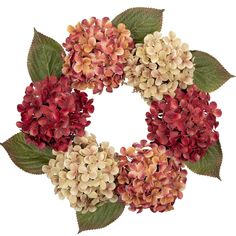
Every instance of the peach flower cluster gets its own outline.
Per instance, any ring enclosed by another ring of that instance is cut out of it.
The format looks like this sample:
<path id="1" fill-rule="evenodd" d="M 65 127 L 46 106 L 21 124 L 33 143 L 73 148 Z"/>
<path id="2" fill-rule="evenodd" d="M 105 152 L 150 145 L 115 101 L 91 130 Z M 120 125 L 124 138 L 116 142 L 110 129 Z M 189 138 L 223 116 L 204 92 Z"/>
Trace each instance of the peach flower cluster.
<path id="1" fill-rule="evenodd" d="M 99 145 L 97 144 L 95 135 L 86 134 L 82 137 L 75 137 L 73 143 L 67 152 L 53 152 L 56 158 L 50 160 L 48 165 L 43 166 L 42 170 L 48 176 L 55 187 L 55 193 L 58 194 L 60 199 L 68 198 L 70 206 L 83 213 L 92 212 L 96 211 L 97 207 L 108 201 L 112 202 L 116 202 L 118 198 L 114 191 L 116 187 L 115 181 L 119 170 L 115 155 L 114 148 L 109 146 L 109 143 L 104 142 Z"/>
<path id="2" fill-rule="evenodd" d="M 128 64 L 125 68 L 128 86 L 129 85 L 133 86 L 135 91 L 139 91 L 144 99 L 149 103 L 153 100 L 162 100 L 163 96 L 168 94 L 173 97 L 175 96 L 175 90 L 179 87 L 182 89 L 186 89 L 188 85 L 193 84 L 193 79 L 194 67 L 192 55 L 187 44 L 181 42 L 180 38 L 177 38 L 174 32 L 170 32 L 168 37 L 163 37 L 159 32 L 155 32 L 152 34 L 148 34 L 144 39 L 144 44 L 136 44 L 136 47 L 133 51 L 128 60 Z"/>
<path id="3" fill-rule="evenodd" d="M 100 20 L 93 17 L 89 20 L 84 20 L 76 25 L 75 27 L 69 25 L 68 30 L 70 34 L 63 45 L 68 53 L 64 58 L 63 74 L 72 79 L 73 81 L 73 87 L 77 89 L 82 90 L 89 88 L 93 89 L 93 93 L 102 93 L 104 86 L 108 92 L 112 92 L 113 88 L 118 88 L 120 83 L 122 83 L 124 79 L 124 68 L 127 62 L 127 59 L 134 46 L 133 40 L 130 35 L 131 35 L 130 31 L 126 28 L 124 24 L 119 24 L 116 29 L 112 24 L 107 17 Z"/>
<path id="4" fill-rule="evenodd" d="M 143 209 L 150 208 L 151 211 L 156 212 L 165 212 L 173 209 L 173 204 L 177 198 L 182 199 L 182 191 L 185 187 L 187 171 L 182 169 L 182 164 L 166 154 L 166 150 L 164 146 L 159 146 L 156 144 L 149 144 L 146 140 L 142 140 L 140 143 L 136 143 L 131 147 L 127 149 L 125 148 L 121 148 L 120 164 L 119 162 L 120 173 L 118 177 L 118 184 L 117 191 L 120 196 L 120 198 L 125 204 L 130 206 L 130 210 L 141 212 Z"/>

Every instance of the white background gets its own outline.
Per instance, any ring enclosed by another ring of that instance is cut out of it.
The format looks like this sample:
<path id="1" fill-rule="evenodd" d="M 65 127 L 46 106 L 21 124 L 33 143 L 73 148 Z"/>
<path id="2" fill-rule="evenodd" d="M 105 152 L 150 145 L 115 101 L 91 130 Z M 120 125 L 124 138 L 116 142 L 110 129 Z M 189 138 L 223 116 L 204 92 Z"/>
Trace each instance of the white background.
<path id="1" fill-rule="evenodd" d="M 195 1 L 183 0 L 173 1 L 169 0 L 161 1 L 133 0 L 105 1 L 68 0 L 64 1 L 40 0 L 36 1 L 16 0 L 0 1 L 0 27 L 1 31 L 0 40 L 1 53 L 0 62 L 1 73 L 0 98 L 0 142 L 4 141 L 18 131 L 15 122 L 20 119 L 15 106 L 21 102 L 25 88 L 31 82 L 26 67 L 27 55 L 33 34 L 33 26 L 39 31 L 54 38 L 62 44 L 67 35 L 66 28 L 68 24 L 75 24 L 82 19 L 94 16 L 99 18 L 106 16 L 112 18 L 125 9 L 136 6 L 152 7 L 166 9 L 164 13 L 164 24 L 162 32 L 165 34 L 171 30 L 175 31 L 184 42 L 189 43 L 191 49 L 197 49 L 208 52 L 217 58 L 232 74 L 236 74 L 236 37 L 235 26 L 236 18 L 234 2 L 229 0 L 213 1 L 199 0 Z M 89 236 L 142 235 L 189 236 L 206 235 L 236 235 L 235 220 L 236 205 L 235 170 L 236 163 L 235 150 L 235 138 L 236 130 L 235 121 L 236 79 L 233 78 L 212 95 L 212 99 L 216 100 L 223 113 L 220 122 L 219 130 L 224 156 L 221 172 L 222 181 L 189 173 L 187 186 L 182 200 L 176 202 L 175 211 L 154 214 L 147 210 L 140 214 L 131 213 L 126 209 L 125 213 L 111 225 L 101 230 L 82 233 Z M 0 236 L 9 236 L 17 235 L 32 236 L 54 235 L 63 236 L 75 236 L 78 230 L 74 211 L 69 206 L 67 201 L 61 201 L 53 194 L 53 187 L 48 179 L 44 176 L 36 176 L 28 174 L 15 167 L 1 146 L 0 149 Z M 88 129 L 97 135 L 99 141 L 108 140 L 118 151 L 121 146 L 128 146 L 146 136 L 145 112 L 149 109 L 138 95 L 131 93 L 131 88 L 122 87 L 111 94 L 104 93 L 100 96 L 96 96 L 96 110 L 92 118 L 93 124 Z"/>

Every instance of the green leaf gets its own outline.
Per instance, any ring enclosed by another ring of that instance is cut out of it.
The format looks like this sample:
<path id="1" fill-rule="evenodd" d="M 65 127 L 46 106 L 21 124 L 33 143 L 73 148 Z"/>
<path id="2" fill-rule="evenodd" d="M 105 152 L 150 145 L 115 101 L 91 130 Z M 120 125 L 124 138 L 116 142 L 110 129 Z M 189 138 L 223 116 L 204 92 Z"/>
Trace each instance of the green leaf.
<path id="1" fill-rule="evenodd" d="M 38 32 L 34 28 L 34 36 L 31 47 L 29 51 L 28 58 L 28 70 L 32 80 L 33 82 L 42 80 L 47 76 L 49 76 L 54 75 L 58 77 L 60 76 L 62 72 L 61 73 L 63 63 L 62 54 L 64 54 L 64 51 L 60 44 L 51 38 L 48 37 Z"/>
<path id="2" fill-rule="evenodd" d="M 220 87 L 227 81 L 232 77 L 235 77 L 229 73 L 215 58 L 208 54 L 204 52 L 200 51 L 192 51 L 192 52 L 194 59 L 195 67 L 194 78 L 194 82 L 200 90 L 208 92 L 212 92 Z"/>
<path id="3" fill-rule="evenodd" d="M 112 22 L 116 27 L 119 23 L 124 23 L 126 26 L 131 32 L 131 34 L 136 44 L 137 43 L 142 43 L 145 36 L 156 31 L 161 31 L 163 15 L 164 10 L 160 10 L 152 8 L 145 8 L 140 7 L 136 8 L 131 8 L 123 12 L 114 18 Z"/>
<path id="4" fill-rule="evenodd" d="M 41 150 L 36 147 L 36 146 L 28 144 L 27 145 L 25 141 L 24 134 L 22 133 L 18 133 L 3 143 L 1 144 L 5 149 L 9 155 L 11 159 L 15 164 L 17 166 L 21 169 L 29 173 L 36 174 L 42 174 L 42 166 L 48 164 L 49 160 L 53 158 L 55 158 L 54 157 L 51 150 L 46 148 L 46 149 Z"/>
<path id="5" fill-rule="evenodd" d="M 123 211 L 125 206 L 122 203 L 118 202 L 114 203 L 108 202 L 103 205 L 99 207 L 98 208 L 95 212 L 83 214 L 79 212 L 76 212 L 77 219 L 79 226 L 79 234 L 83 231 L 97 229 L 105 227 L 114 221 L 121 215 Z"/>
<path id="6" fill-rule="evenodd" d="M 220 181 L 220 169 L 222 161 L 223 156 L 220 143 L 218 140 L 218 142 L 210 147 L 205 155 L 201 160 L 194 163 L 190 162 L 185 162 L 185 163 L 189 169 L 198 174 L 203 175 L 214 177 L 218 178 Z"/>

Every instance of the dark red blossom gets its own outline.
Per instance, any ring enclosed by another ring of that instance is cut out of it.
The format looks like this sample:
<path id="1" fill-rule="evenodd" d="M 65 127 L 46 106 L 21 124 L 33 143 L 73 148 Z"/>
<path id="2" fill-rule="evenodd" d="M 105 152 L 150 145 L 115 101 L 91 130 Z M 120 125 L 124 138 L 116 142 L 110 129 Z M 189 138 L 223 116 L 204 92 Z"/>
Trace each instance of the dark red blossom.
<path id="1" fill-rule="evenodd" d="M 170 155 L 174 155 L 177 159 L 185 161 L 187 160 L 194 162 L 200 160 L 205 154 L 208 148 L 219 139 L 219 135 L 215 128 L 219 125 L 215 118 L 221 116 L 221 110 L 217 108 L 217 104 L 214 102 L 209 102 L 210 98 L 209 94 L 205 92 L 199 91 L 195 85 L 194 85 L 185 90 L 177 89 L 175 98 L 166 95 L 162 101 L 154 101 L 151 105 L 150 112 L 146 113 L 146 121 L 148 125 L 148 139 L 158 144 L 164 145 L 170 150 Z"/>
<path id="2" fill-rule="evenodd" d="M 71 86 L 71 81 L 65 77 L 58 79 L 54 76 L 50 76 L 39 82 L 31 83 L 26 89 L 22 104 L 18 104 L 17 108 L 21 115 L 21 121 L 17 122 L 17 126 L 22 129 L 22 132 L 25 133 L 26 142 L 36 144 L 40 149 L 48 146 L 58 151 L 66 151 L 74 136 L 83 136 L 85 132 L 84 130 L 91 122 L 86 120 L 94 110 L 92 103 L 92 99 L 88 100 L 86 93 L 76 90 L 72 91 Z"/>

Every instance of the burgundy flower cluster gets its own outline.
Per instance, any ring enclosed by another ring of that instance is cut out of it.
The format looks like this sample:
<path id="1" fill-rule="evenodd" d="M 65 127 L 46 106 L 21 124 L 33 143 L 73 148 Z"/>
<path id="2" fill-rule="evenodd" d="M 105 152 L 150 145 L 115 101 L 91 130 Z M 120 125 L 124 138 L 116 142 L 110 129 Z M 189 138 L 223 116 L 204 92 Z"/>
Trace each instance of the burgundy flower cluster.
<path id="1" fill-rule="evenodd" d="M 215 118 L 221 116 L 221 110 L 217 108 L 217 104 L 214 102 L 209 102 L 211 96 L 207 93 L 201 91 L 194 85 L 185 90 L 177 89 L 175 97 L 165 96 L 162 101 L 153 101 L 151 105 L 150 112 L 146 112 L 146 121 L 148 125 L 148 139 L 159 145 L 163 145 L 170 151 L 170 155 L 172 155 L 179 160 L 184 161 L 190 161 L 194 162 L 200 160 L 205 154 L 208 148 L 218 140 L 219 136 L 218 132 L 214 129 L 219 125 Z"/>
<path id="2" fill-rule="evenodd" d="M 70 34 L 63 45 L 68 53 L 68 54 L 64 59 L 63 74 L 69 77 L 73 80 L 72 86 L 77 89 L 82 90 L 89 88 L 93 89 L 93 93 L 102 93 L 104 86 L 108 92 L 112 92 L 113 88 L 118 88 L 120 83 L 124 80 L 124 70 L 123 70 L 127 63 L 127 59 L 134 47 L 134 43 L 130 31 L 126 28 L 124 24 L 120 24 L 116 27 L 110 22 L 109 18 L 105 17 L 101 20 L 92 17 L 89 21 L 85 19 L 74 27 L 69 25 L 68 30 Z"/>
<path id="3" fill-rule="evenodd" d="M 130 210 L 140 212 L 144 209 L 150 208 L 151 211 L 156 212 L 163 212 L 172 210 L 174 203 L 177 198 L 181 199 L 183 195 L 182 191 L 185 187 L 187 171 L 182 168 L 182 163 L 173 158 L 166 155 L 166 150 L 164 146 L 159 146 L 156 144 L 148 144 L 146 140 L 142 140 L 140 143 L 136 143 L 131 147 L 127 149 L 125 148 L 121 148 L 121 153 L 119 165 L 120 172 L 118 178 L 118 184 L 117 191 L 121 201 L 130 206 Z"/>
<path id="4" fill-rule="evenodd" d="M 94 110 L 92 98 L 89 100 L 86 93 L 76 90 L 72 91 L 70 78 L 62 77 L 58 79 L 54 76 L 50 76 L 39 82 L 31 83 L 26 89 L 22 104 L 19 104 L 17 108 L 21 115 L 21 121 L 17 122 L 17 126 L 25 133 L 26 140 L 28 143 L 32 143 L 36 145 L 41 149 L 48 146 L 58 151 L 66 151 L 68 147 L 71 143 L 74 136 L 83 136 L 85 132 L 84 129 L 91 123 L 87 119 Z"/>

